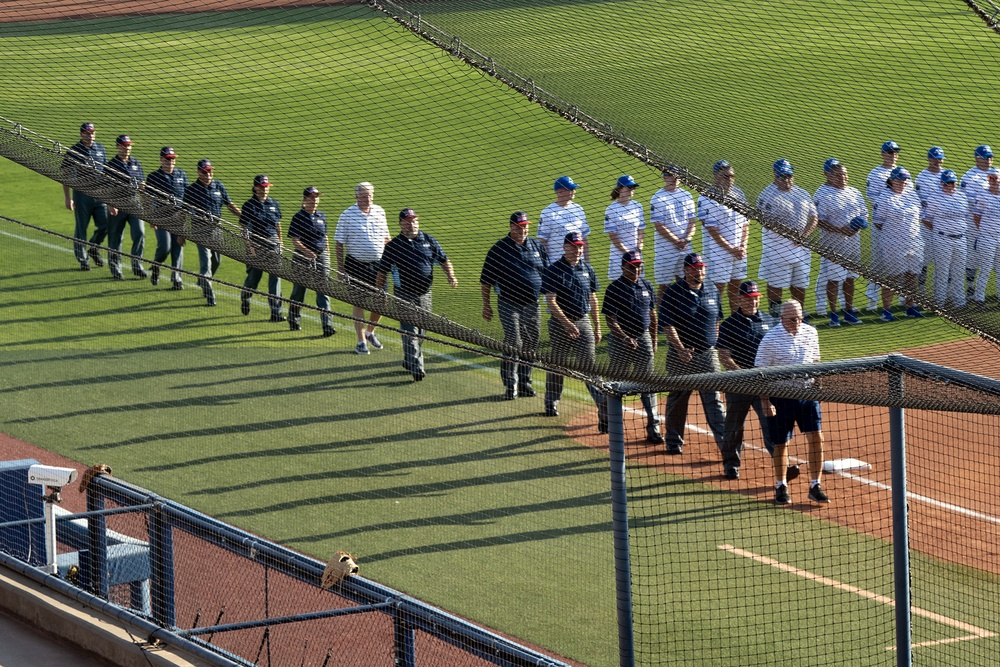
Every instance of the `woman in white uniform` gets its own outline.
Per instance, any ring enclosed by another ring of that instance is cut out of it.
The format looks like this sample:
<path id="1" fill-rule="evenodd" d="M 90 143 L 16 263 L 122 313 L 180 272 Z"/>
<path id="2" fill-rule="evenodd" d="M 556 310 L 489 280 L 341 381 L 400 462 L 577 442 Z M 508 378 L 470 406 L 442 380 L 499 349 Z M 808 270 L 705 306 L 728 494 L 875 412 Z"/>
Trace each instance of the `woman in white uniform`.
<path id="1" fill-rule="evenodd" d="M 616 185 L 611 194 L 612 202 L 606 209 L 604 220 L 604 231 L 609 237 L 611 244 L 608 277 L 611 282 L 621 276 L 621 258 L 627 252 L 642 252 L 643 244 L 643 233 L 645 226 L 645 218 L 642 204 L 631 199 L 638 184 L 630 175 L 624 175 L 618 178 Z"/>
<path id="2" fill-rule="evenodd" d="M 892 170 L 880 197 L 874 206 L 873 223 L 880 230 L 879 259 L 879 270 L 893 282 L 901 283 L 908 294 L 915 294 L 917 287 L 917 279 L 923 260 L 924 249 L 921 231 L 921 202 L 916 192 L 907 185 L 911 175 L 905 168 L 897 167 Z M 890 311 L 894 291 L 884 286 L 881 291 L 883 309 L 881 319 L 890 322 L 897 319 Z M 923 316 L 910 297 L 906 297 L 906 317 L 918 318 Z"/>

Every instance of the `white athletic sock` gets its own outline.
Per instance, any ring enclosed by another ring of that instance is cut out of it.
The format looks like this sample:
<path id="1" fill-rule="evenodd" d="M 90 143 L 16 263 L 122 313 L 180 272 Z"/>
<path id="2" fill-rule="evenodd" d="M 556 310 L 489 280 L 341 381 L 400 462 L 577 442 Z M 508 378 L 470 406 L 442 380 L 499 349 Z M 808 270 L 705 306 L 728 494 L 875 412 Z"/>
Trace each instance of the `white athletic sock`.
<path id="1" fill-rule="evenodd" d="M 820 480 L 816 479 L 812 479 L 810 484 L 810 488 L 812 488 L 820 484 Z"/>
<path id="2" fill-rule="evenodd" d="M 776 483 L 776 490 L 782 487 L 782 486 L 786 486 L 786 482 L 783 480 L 778 480 Z"/>

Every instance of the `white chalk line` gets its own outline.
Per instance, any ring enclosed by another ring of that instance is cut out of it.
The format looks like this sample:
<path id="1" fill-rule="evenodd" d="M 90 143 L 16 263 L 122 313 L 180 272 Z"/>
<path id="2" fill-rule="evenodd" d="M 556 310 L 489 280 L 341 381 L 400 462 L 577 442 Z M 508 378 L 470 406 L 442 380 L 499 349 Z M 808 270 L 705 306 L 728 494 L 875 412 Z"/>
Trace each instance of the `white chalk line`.
<path id="1" fill-rule="evenodd" d="M 787 564 L 780 561 L 726 544 L 718 545 L 718 549 L 773 567 L 781 571 L 796 575 L 805 579 L 860 596 L 860 597 L 893 607 L 897 604 L 892 598 L 804 570 Z M 934 612 L 911 606 L 911 614 L 969 633 L 963 636 L 929 641 L 913 644 L 913 648 L 923 647 L 993 637 L 997 634 L 979 627 Z M 895 650 L 896 646 L 888 646 L 886 650 Z"/>

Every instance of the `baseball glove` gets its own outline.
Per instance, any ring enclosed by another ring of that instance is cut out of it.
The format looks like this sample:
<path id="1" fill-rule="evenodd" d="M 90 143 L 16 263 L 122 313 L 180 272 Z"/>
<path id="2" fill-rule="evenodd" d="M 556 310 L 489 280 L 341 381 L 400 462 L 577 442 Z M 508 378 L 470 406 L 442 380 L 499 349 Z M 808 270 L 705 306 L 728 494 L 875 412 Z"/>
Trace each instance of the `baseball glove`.
<path id="1" fill-rule="evenodd" d="M 112 472 L 112 468 L 105 464 L 95 464 L 86 470 L 82 476 L 79 486 L 79 492 L 84 493 L 93 478 L 99 475 L 106 474 L 110 475 Z"/>
<path id="2" fill-rule="evenodd" d="M 859 215 L 851 220 L 849 224 L 850 228 L 855 231 L 860 231 L 868 228 L 869 224 L 865 216 Z"/>
<path id="3" fill-rule="evenodd" d="M 321 585 L 322 589 L 328 589 L 340 582 L 349 575 L 358 573 L 359 569 L 350 554 L 339 550 L 336 555 L 329 561 L 325 568 L 322 576 Z"/>

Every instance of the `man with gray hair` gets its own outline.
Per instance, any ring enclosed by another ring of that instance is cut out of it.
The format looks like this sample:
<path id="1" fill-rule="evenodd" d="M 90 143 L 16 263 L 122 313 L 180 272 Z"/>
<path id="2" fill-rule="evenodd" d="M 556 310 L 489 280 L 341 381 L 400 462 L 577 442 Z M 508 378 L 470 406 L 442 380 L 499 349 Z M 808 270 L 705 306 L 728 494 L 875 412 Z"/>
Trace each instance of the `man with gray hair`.
<path id="1" fill-rule="evenodd" d="M 355 189 L 356 204 L 345 210 L 339 217 L 334 237 L 336 245 L 336 257 L 338 273 L 341 278 L 350 277 L 374 288 L 377 283 L 377 274 L 384 249 L 391 239 L 384 210 L 381 206 L 373 203 L 374 185 L 366 181 L 358 184 Z M 369 355 L 369 345 L 378 350 L 382 349 L 382 345 L 373 330 L 381 318 L 379 313 L 370 312 L 366 331 L 363 319 L 364 309 L 353 305 L 357 342 L 355 353 L 361 355 Z"/>

